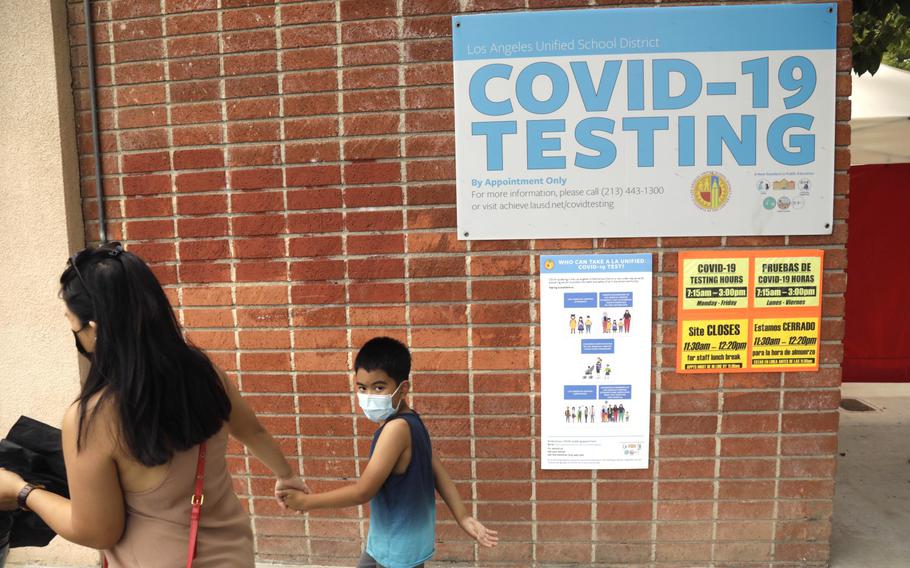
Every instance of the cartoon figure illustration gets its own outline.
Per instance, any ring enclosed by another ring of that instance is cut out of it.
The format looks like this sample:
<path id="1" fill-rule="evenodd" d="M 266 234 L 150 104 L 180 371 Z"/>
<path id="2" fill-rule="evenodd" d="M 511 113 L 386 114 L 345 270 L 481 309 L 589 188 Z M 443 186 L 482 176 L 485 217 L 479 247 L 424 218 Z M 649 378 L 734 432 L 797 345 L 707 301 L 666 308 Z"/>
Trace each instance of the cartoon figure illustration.
<path id="1" fill-rule="evenodd" d="M 582 377 L 586 379 L 589 378 L 593 378 L 593 372 L 595 367 L 596 366 L 592 365 L 588 367 L 587 367 L 584 373 L 584 377 Z"/>
<path id="2" fill-rule="evenodd" d="M 604 405 L 601 410 L 601 422 L 603 423 L 607 422 L 606 406 Z"/>
<path id="3" fill-rule="evenodd" d="M 592 321 L 589 315 L 585 317 L 585 325 L 586 333 L 589 334 L 591 333 L 592 323 Z"/>
<path id="4" fill-rule="evenodd" d="M 601 374 L 602 368 L 602 360 L 599 356 L 596 361 L 595 366 L 596 373 L 598 376 L 598 378 Z"/>
<path id="5" fill-rule="evenodd" d="M 620 403 L 618 411 L 618 415 L 619 421 L 623 421 L 624 419 L 625 410 L 623 405 L 621 404 Z"/>
<path id="6" fill-rule="evenodd" d="M 589 407 L 585 406 L 583 412 L 584 418 L 584 422 L 587 423 L 588 421 L 589 413 L 588 408 Z"/>
<path id="7" fill-rule="evenodd" d="M 576 330 L 576 319 L 574 314 L 571 314 L 570 319 L 570 332 L 571 334 L 575 334 Z"/>
<path id="8" fill-rule="evenodd" d="M 609 321 L 610 321 L 606 313 L 603 314 L 602 325 L 602 331 L 603 333 L 607 333 L 609 325 Z"/>
<path id="9" fill-rule="evenodd" d="M 565 410 L 565 417 L 566 423 L 569 423 L 570 421 L 570 411 L 568 405 Z"/>
<path id="10" fill-rule="evenodd" d="M 572 407 L 571 412 L 571 419 L 572 423 L 574 423 L 576 419 L 576 411 L 575 407 Z"/>
<path id="11" fill-rule="evenodd" d="M 619 407 L 614 405 L 613 410 L 613 422 L 618 422 L 619 414 Z"/>
<path id="12" fill-rule="evenodd" d="M 630 414 L 629 410 L 625 410 L 625 422 L 629 422 L 630 416 L 629 416 Z"/>
<path id="13" fill-rule="evenodd" d="M 580 407 L 579 407 L 577 411 L 577 420 L 580 424 L 581 423 L 582 417 L 582 411 Z"/>
<path id="14" fill-rule="evenodd" d="M 609 364 L 606 364 L 604 367 L 604 373 L 606 377 L 610 376 L 611 372 L 611 368 Z"/>
<path id="15" fill-rule="evenodd" d="M 591 405 L 590 410 L 590 419 L 591 423 L 595 423 L 595 409 L 594 405 Z"/>
<path id="16" fill-rule="evenodd" d="M 612 324 L 612 332 L 616 333 L 618 328 L 616 320 L 614 320 Z"/>
<path id="17" fill-rule="evenodd" d="M 625 332 L 627 333 L 630 331 L 631 319 L 631 315 L 629 311 L 630 310 L 626 310 L 623 316 L 623 324 Z"/>
<path id="18" fill-rule="evenodd" d="M 585 327 L 584 319 L 580 316 L 579 317 L 577 321 L 577 330 L 578 334 L 580 334 L 584 333 Z"/>

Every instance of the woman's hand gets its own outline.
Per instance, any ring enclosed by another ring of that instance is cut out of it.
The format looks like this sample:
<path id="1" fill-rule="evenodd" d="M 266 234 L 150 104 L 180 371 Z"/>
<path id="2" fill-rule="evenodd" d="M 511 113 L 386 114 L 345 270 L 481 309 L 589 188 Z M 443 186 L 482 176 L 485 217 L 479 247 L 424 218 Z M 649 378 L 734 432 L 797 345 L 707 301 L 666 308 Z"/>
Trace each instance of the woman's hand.
<path id="1" fill-rule="evenodd" d="M 307 494 L 311 492 L 311 490 L 303 479 L 298 475 L 293 475 L 277 479 L 275 486 L 275 497 L 279 504 L 284 509 L 288 509 L 287 505 L 281 495 L 287 490 L 297 490 Z"/>
<path id="2" fill-rule="evenodd" d="M 22 477 L 15 473 L 0 467 L 0 510 L 6 511 L 18 509 L 18 495 L 21 490 L 26 484 Z"/>

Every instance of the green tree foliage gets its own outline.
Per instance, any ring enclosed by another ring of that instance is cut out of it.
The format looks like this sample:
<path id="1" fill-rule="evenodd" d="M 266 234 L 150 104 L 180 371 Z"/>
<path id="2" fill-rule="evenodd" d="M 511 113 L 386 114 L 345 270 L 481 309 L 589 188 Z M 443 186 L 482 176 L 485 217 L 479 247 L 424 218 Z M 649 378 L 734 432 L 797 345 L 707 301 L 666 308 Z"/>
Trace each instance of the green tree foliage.
<path id="1" fill-rule="evenodd" d="M 910 70 L 910 0 L 854 0 L 854 15 L 853 70 L 860 75 L 866 72 L 875 74 L 883 60 L 887 64 Z"/>

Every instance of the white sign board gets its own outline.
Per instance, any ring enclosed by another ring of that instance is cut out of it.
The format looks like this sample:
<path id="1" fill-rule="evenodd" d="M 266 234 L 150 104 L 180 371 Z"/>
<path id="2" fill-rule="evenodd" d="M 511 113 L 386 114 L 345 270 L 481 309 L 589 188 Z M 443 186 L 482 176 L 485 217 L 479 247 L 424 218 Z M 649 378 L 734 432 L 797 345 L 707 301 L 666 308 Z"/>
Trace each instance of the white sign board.
<path id="1" fill-rule="evenodd" d="M 649 447 L 652 308 L 652 258 L 650 254 L 625 255 L 541 256 L 541 405 L 542 419 L 541 452 L 543 469 L 642 469 L 648 467 Z"/>
<path id="2" fill-rule="evenodd" d="M 454 16 L 453 27 L 458 233 L 461 239 L 496 239 L 728 235 L 828 234 L 832 231 L 837 17 L 835 4 L 752 5 L 569 10 Z"/>

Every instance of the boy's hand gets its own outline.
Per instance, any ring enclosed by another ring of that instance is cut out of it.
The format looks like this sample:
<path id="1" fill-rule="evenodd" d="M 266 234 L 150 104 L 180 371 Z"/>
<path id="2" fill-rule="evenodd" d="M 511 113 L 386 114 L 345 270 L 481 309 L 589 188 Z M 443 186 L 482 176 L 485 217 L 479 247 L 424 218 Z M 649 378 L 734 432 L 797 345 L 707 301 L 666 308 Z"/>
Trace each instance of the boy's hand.
<path id="1" fill-rule="evenodd" d="M 304 493 L 309 493 L 312 491 L 301 477 L 297 475 L 291 475 L 291 476 L 277 479 L 275 486 L 275 497 L 281 507 L 286 509 L 287 507 L 279 494 L 282 490 L 292 489 L 301 491 Z"/>
<path id="2" fill-rule="evenodd" d="M 480 545 L 491 548 L 497 545 L 499 540 L 497 531 L 488 529 L 473 517 L 469 516 L 461 520 L 459 524 L 465 532 L 476 540 Z"/>
<path id="3" fill-rule="evenodd" d="M 276 492 L 279 502 L 282 503 L 283 507 L 292 509 L 301 512 L 306 512 L 309 508 L 309 498 L 307 494 L 300 490 L 294 489 L 283 489 Z"/>

